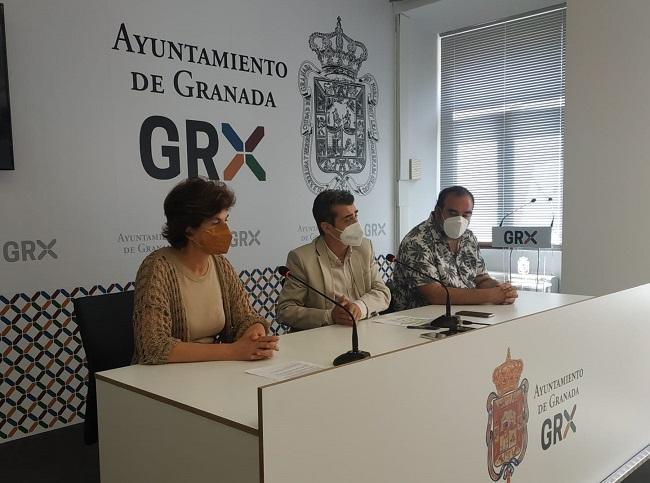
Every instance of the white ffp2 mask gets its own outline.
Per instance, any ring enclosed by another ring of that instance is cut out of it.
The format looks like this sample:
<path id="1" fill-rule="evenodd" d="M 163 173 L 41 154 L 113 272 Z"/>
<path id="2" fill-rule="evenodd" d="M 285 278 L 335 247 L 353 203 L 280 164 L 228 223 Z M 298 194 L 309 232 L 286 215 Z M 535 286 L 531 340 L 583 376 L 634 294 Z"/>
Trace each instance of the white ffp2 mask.
<path id="1" fill-rule="evenodd" d="M 360 246 L 362 242 L 364 235 L 363 229 L 359 223 L 360 222 L 355 222 L 344 229 L 340 234 L 340 241 L 344 244 L 350 246 Z"/>
<path id="2" fill-rule="evenodd" d="M 461 237 L 468 228 L 469 222 L 465 217 L 461 216 L 456 216 L 445 219 L 443 224 L 443 228 L 445 233 L 449 238 L 453 239 L 457 239 Z"/>

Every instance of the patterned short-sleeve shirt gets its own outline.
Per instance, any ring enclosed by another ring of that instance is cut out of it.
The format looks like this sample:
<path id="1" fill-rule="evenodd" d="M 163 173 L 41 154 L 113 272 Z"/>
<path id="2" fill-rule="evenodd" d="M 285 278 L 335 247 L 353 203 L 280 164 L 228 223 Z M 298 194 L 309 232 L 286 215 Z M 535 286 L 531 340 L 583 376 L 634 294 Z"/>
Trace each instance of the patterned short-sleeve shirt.
<path id="1" fill-rule="evenodd" d="M 478 240 L 469 229 L 460 237 L 458 253 L 454 254 L 449 248 L 447 238 L 432 212 L 429 218 L 412 229 L 401 242 L 398 253 L 398 260 L 432 277 L 439 279 L 449 287 L 462 288 L 476 288 L 475 280 L 479 276 L 487 274 L 484 261 L 480 253 Z M 393 276 L 393 305 L 395 310 L 403 310 L 428 305 L 428 301 L 418 292 L 417 287 L 432 283 L 430 278 L 397 264 Z"/>

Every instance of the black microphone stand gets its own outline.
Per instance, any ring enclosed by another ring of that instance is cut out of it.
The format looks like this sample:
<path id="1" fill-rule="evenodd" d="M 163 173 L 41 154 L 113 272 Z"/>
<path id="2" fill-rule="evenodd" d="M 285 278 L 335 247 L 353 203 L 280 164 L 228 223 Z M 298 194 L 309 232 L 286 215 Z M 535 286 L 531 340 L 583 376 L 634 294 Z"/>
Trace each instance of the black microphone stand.
<path id="1" fill-rule="evenodd" d="M 292 274 L 287 267 L 281 266 L 283 267 L 278 267 L 278 272 L 283 276 L 294 280 L 309 289 L 317 293 L 338 307 L 344 310 L 349 316 L 352 323 L 352 350 L 342 354 L 336 357 L 333 362 L 334 366 L 350 363 L 370 357 L 370 353 L 366 351 L 360 351 L 358 345 L 358 336 L 357 325 L 353 315 L 347 308 L 337 301 L 333 299 L 317 289 L 313 287 L 300 278 Z"/>
<path id="2" fill-rule="evenodd" d="M 445 314 L 436 318 L 426 325 L 409 326 L 409 328 L 429 330 L 434 330 L 443 328 L 448 330 L 450 334 L 471 330 L 473 328 L 462 326 L 462 321 L 460 317 L 451 314 L 451 304 L 449 291 L 447 286 L 441 280 L 401 262 L 393 254 L 387 254 L 386 259 L 390 262 L 394 262 L 401 265 L 410 270 L 430 279 L 435 282 L 439 283 L 444 289 L 446 293 Z"/>

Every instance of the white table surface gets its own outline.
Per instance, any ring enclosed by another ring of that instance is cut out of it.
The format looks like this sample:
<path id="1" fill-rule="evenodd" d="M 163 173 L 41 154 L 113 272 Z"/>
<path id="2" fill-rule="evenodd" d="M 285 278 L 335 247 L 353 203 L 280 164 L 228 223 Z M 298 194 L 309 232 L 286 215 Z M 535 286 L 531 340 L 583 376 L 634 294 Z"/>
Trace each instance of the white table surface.
<path id="1" fill-rule="evenodd" d="M 280 350 L 271 360 L 250 362 L 226 361 L 158 365 L 154 366 L 137 365 L 101 372 L 99 378 L 124 386 L 145 394 L 221 418 L 254 431 L 258 428 L 257 388 L 274 382 L 268 379 L 245 373 L 248 369 L 295 360 L 305 361 L 330 367 L 335 357 L 351 348 L 351 328 L 344 326 L 330 326 L 280 336 Z M 468 310 L 494 312 L 495 316 L 488 319 L 475 319 L 463 317 L 466 322 L 472 320 L 494 324 L 581 301 L 587 298 L 583 296 L 529 292 L 520 292 L 516 303 L 508 306 L 483 305 L 479 306 L 454 306 L 451 311 Z M 374 356 L 395 350 L 430 342 L 419 335 L 424 331 L 377 323 L 371 319 L 358 324 L 360 349 L 368 351 Z M 427 306 L 399 313 L 405 315 L 434 318 L 444 313 L 444 306 Z"/>

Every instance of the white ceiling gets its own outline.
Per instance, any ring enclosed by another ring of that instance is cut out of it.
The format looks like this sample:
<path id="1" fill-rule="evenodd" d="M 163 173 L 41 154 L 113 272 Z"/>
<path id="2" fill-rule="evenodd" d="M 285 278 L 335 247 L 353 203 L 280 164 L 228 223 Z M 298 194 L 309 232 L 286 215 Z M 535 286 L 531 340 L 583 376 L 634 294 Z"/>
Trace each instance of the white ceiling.
<path id="1" fill-rule="evenodd" d="M 404 13 L 413 19 L 417 24 L 435 34 L 457 29 L 497 21 L 512 16 L 560 4 L 562 0 L 429 0 L 428 4 L 424 5 L 425 0 L 408 0 L 404 2 L 394 3 L 395 11 Z"/>

